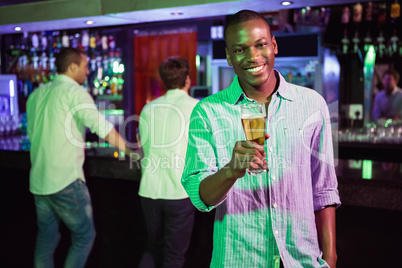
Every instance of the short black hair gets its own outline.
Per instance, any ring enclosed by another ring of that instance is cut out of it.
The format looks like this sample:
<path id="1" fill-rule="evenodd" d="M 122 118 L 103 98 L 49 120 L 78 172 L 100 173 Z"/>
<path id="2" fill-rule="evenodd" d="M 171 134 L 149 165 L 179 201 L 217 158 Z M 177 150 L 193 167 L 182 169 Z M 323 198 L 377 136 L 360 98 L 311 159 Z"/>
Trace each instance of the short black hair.
<path id="1" fill-rule="evenodd" d="M 172 56 L 162 61 L 159 67 L 159 73 L 161 78 L 167 89 L 173 89 L 184 88 L 186 79 L 189 74 L 189 65 L 188 60 L 182 57 L 178 56 Z"/>
<path id="2" fill-rule="evenodd" d="M 271 37 L 272 35 L 271 28 L 268 22 L 264 16 L 257 12 L 250 10 L 242 10 L 236 13 L 237 14 L 227 16 L 226 22 L 224 30 L 224 35 L 225 43 L 226 45 L 226 36 L 227 30 L 230 26 L 247 21 L 260 19 L 266 22 L 268 26 Z"/>
<path id="3" fill-rule="evenodd" d="M 399 73 L 394 69 L 389 69 L 383 73 L 383 77 L 387 74 L 391 75 L 395 78 L 396 82 L 398 82 L 400 77 Z"/>
<path id="4" fill-rule="evenodd" d="M 65 73 L 70 65 L 70 64 L 75 63 L 79 65 L 80 65 L 81 61 L 81 55 L 85 55 L 85 53 L 79 49 L 70 47 L 65 47 L 67 48 L 62 48 L 58 54 L 56 55 L 56 59 L 55 63 L 57 71 L 60 74 Z"/>

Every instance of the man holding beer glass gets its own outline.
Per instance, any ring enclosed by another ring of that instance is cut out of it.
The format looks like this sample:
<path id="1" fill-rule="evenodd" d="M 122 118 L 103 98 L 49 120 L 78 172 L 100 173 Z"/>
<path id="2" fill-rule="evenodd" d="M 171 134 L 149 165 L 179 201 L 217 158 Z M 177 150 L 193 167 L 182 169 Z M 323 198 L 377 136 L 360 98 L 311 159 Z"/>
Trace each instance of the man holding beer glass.
<path id="1" fill-rule="evenodd" d="M 236 75 L 230 87 L 200 101 L 193 111 L 190 123 L 188 148 L 182 182 L 194 205 L 201 211 L 210 211 L 216 207 L 213 249 L 211 267 L 336 267 L 335 230 L 335 209 L 340 203 L 334 166 L 330 121 L 327 106 L 323 98 L 313 90 L 287 83 L 278 71 L 274 70 L 275 55 L 278 51 L 278 45 L 265 18 L 254 11 L 244 10 L 237 13 L 227 22 L 225 30 L 226 53 L 228 64 L 232 66 Z M 242 129 L 242 104 L 263 102 L 266 110 L 264 132 L 264 144 L 259 144 L 256 139 L 247 140 L 247 129 Z"/>

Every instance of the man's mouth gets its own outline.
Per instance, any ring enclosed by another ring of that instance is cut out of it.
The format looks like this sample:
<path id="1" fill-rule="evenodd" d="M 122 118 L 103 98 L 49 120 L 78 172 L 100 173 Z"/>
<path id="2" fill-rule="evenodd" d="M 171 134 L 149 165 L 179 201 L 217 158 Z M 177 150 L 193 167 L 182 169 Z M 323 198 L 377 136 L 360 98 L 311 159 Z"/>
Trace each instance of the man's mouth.
<path id="1" fill-rule="evenodd" d="M 265 64 L 264 64 L 250 68 L 245 68 L 246 71 L 252 73 L 256 73 L 260 71 L 264 68 Z"/>

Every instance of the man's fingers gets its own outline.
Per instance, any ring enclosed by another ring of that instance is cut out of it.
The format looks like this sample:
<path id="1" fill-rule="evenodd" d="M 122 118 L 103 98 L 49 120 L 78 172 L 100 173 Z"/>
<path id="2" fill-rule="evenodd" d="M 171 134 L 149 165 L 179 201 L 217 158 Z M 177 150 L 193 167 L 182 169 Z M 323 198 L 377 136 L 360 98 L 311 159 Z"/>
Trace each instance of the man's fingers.
<path id="1" fill-rule="evenodd" d="M 265 155 L 265 152 L 264 145 L 260 145 L 255 142 L 251 141 L 238 141 L 237 143 L 236 141 L 235 149 L 237 149 L 240 153 L 240 151 L 245 152 L 246 152 L 245 149 L 255 149 L 259 151 L 262 155 Z"/>

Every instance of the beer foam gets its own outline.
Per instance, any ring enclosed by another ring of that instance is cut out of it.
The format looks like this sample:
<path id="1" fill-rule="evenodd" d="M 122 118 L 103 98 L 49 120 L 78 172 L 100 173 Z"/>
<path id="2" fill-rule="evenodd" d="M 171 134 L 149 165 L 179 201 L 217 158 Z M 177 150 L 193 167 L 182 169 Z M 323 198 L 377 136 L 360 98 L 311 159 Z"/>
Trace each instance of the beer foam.
<path id="1" fill-rule="evenodd" d="M 245 114 L 241 115 L 241 119 L 253 119 L 258 118 L 265 117 L 265 115 L 261 113 L 259 114 Z"/>

